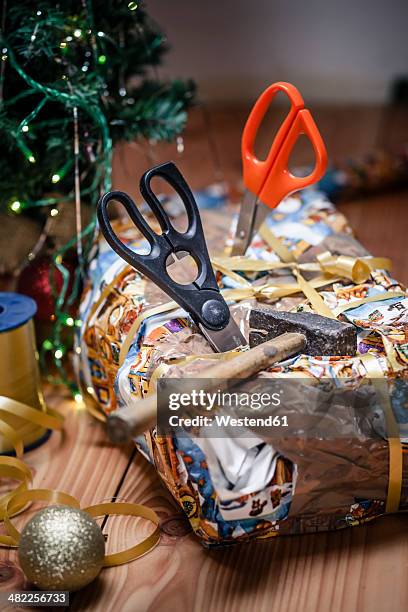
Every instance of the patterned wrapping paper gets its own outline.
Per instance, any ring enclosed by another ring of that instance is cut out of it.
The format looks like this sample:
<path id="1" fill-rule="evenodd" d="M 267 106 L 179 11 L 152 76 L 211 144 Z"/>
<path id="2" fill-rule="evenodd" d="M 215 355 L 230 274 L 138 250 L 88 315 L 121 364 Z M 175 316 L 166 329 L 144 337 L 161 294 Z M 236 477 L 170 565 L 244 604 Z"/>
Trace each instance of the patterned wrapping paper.
<path id="1" fill-rule="evenodd" d="M 407 186 L 408 180 L 408 144 L 406 143 L 397 150 L 374 150 L 363 156 L 347 159 L 330 167 L 318 185 L 335 202 L 342 200 L 358 197 L 386 190 L 397 189 Z"/>
<path id="2" fill-rule="evenodd" d="M 311 532 L 354 525 L 383 514 L 386 508 L 389 474 L 389 444 L 383 419 L 378 436 L 363 436 L 354 419 L 349 424 L 354 436 L 336 441 L 284 440 L 266 440 L 260 435 L 242 439 L 228 438 L 214 440 L 188 437 L 159 437 L 153 429 L 135 441 L 139 449 L 155 466 L 163 482 L 186 513 L 195 532 L 206 546 L 216 546 L 282 534 Z M 82 387 L 91 391 L 105 413 L 120 409 L 145 396 L 158 376 L 187 376 L 214 362 L 211 349 L 186 313 L 180 309 L 148 316 L 149 310 L 170 300 L 163 293 L 122 261 L 101 238 L 98 257 L 91 263 L 90 278 L 81 302 L 81 317 L 84 323 L 79 339 L 81 354 L 79 369 Z M 392 411 L 398 423 L 403 463 L 400 509 L 406 509 L 408 502 L 406 451 L 408 444 L 406 380 L 408 376 L 408 299 L 404 288 L 384 270 L 372 270 L 362 283 L 332 275 L 318 291 L 324 302 L 332 311 L 343 310 L 343 318 L 358 326 L 358 355 L 352 358 L 297 356 L 259 376 L 308 377 L 318 382 L 328 378 L 346 382 L 366 380 L 373 369 L 389 382 Z M 298 263 L 314 262 L 323 252 L 363 259 L 368 254 L 354 238 L 346 220 L 320 191 L 306 190 L 298 197 L 287 198 L 268 218 L 267 227 Z M 233 316 L 247 337 L 249 311 L 256 298 L 264 301 L 273 286 L 270 303 L 282 310 L 313 310 L 307 298 L 299 291 L 273 300 L 274 291 L 285 283 L 296 281 L 288 269 L 272 268 L 279 258 L 262 236 L 256 236 L 247 254 L 247 258 L 270 262 L 272 269 L 266 272 L 216 273 L 221 287 L 227 291 L 251 285 L 251 294 L 238 301 L 230 300 Z M 221 211 L 215 223 L 212 217 L 207 236 L 210 252 L 220 249 L 220 241 L 228 232 L 228 218 Z M 117 224 L 121 239 L 132 248 L 145 248 L 135 227 Z M 225 204 L 223 193 L 213 189 L 201 195 L 200 204 Z M 126 341 L 130 348 L 120 366 L 120 351 Z M 356 308 L 344 310 L 351 302 L 356 303 Z M 313 273 L 304 272 L 304 277 L 313 278 Z"/>

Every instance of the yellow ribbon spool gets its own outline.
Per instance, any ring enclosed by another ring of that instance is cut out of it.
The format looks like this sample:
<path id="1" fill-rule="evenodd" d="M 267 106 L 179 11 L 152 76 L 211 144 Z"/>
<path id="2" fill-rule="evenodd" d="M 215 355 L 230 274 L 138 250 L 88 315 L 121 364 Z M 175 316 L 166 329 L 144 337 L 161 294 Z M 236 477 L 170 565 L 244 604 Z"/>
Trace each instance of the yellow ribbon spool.
<path id="1" fill-rule="evenodd" d="M 49 419 L 41 391 L 38 364 L 38 355 L 36 350 L 34 326 L 32 318 L 36 311 L 36 304 L 31 298 L 13 293 L 0 293 L 0 357 L 2 365 L 0 369 L 0 453 L 8 452 L 15 450 L 18 456 L 22 454 L 23 448 L 32 445 L 45 436 L 48 428 L 61 427 L 62 423 L 61 418 L 57 424 L 58 417 Z"/>
<path id="2" fill-rule="evenodd" d="M 45 501 L 80 508 L 79 500 L 64 492 L 45 489 L 29 489 L 32 479 L 32 473 L 29 467 L 20 459 L 26 446 L 39 441 L 49 429 L 62 429 L 63 417 L 45 406 L 41 390 L 34 330 L 32 318 L 36 311 L 35 302 L 28 297 L 12 293 L 0 293 L 0 354 L 2 365 L 0 372 L 0 453 L 15 450 L 16 457 L 0 456 L 0 478 L 11 478 L 19 482 L 15 488 L 0 497 L 0 519 L 4 524 L 7 534 L 0 534 L 0 546 L 17 547 L 21 535 L 9 518 L 20 512 L 31 502 Z M 155 529 L 145 540 L 123 551 L 105 556 L 104 566 L 115 566 L 135 559 L 150 551 L 158 542 L 160 538 L 159 516 L 151 509 L 134 503 L 103 503 L 84 509 L 93 516 L 114 514 L 127 515 L 144 518 L 154 524 Z"/>
<path id="3" fill-rule="evenodd" d="M 0 520 L 4 520 L 8 503 L 16 496 L 27 491 L 32 479 L 31 471 L 21 459 L 26 448 L 44 439 L 48 429 L 62 429 L 63 419 L 60 415 L 46 408 L 41 390 L 34 327 L 32 318 L 36 311 L 36 304 L 31 298 L 10 292 L 11 293 L 0 293 L 0 355 L 2 366 L 0 370 L 0 453 L 15 452 L 16 457 L 0 456 L 0 477 L 11 478 L 20 482 L 15 489 L 0 497 Z M 20 512 L 26 504 L 13 505 L 14 513 Z M 0 536 L 0 543 L 7 543 L 9 536 Z"/>

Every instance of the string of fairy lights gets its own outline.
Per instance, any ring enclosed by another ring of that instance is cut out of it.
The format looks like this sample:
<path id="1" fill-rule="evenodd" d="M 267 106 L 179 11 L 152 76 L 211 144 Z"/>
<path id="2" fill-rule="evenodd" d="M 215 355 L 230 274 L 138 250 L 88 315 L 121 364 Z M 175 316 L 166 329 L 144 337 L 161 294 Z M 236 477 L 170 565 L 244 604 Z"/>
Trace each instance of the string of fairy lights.
<path id="1" fill-rule="evenodd" d="M 65 330 L 81 327 L 82 321 L 70 314 L 70 308 L 77 298 L 89 253 L 94 242 L 95 230 L 95 216 L 85 228 L 81 228 L 81 200 L 85 195 L 95 204 L 101 192 L 109 190 L 111 185 L 112 142 L 102 105 L 103 101 L 95 98 L 92 91 L 70 86 L 69 74 L 62 74 L 61 80 L 67 87 L 53 87 L 36 81 L 18 61 L 15 52 L 1 34 L 0 104 L 10 105 L 23 95 L 27 98 L 33 95 L 42 97 L 29 114 L 23 118 L 13 133 L 16 146 L 29 164 L 37 164 L 37 155 L 27 140 L 31 127 L 49 102 L 58 102 L 72 115 L 73 130 L 72 155 L 61 168 L 56 168 L 49 177 L 50 186 L 56 186 L 74 169 L 74 183 L 70 192 L 32 201 L 13 197 L 8 203 L 9 213 L 17 214 L 34 207 L 48 208 L 48 219 L 36 244 L 27 257 L 31 262 L 40 251 L 46 239 L 50 220 L 58 215 L 62 204 L 74 200 L 76 211 L 76 236 L 53 254 L 53 264 L 62 276 L 62 287 L 56 290 L 53 270 L 49 275 L 55 301 L 52 335 L 43 341 L 40 353 L 42 369 L 48 373 L 47 378 L 52 382 L 63 383 L 68 387 L 77 402 L 82 402 L 82 395 L 77 385 L 67 373 L 65 360 L 69 351 L 69 343 L 65 338 Z M 90 0 L 83 0 L 85 19 L 81 26 L 75 26 L 61 40 L 59 45 L 61 56 L 65 54 L 74 41 L 83 41 L 90 45 L 85 52 L 81 71 L 86 74 L 94 62 L 102 66 L 106 63 L 107 57 L 104 40 L 110 37 L 102 31 L 95 31 L 93 24 L 92 7 Z M 87 187 L 82 187 L 79 166 L 80 140 L 79 127 L 80 117 L 87 117 L 98 132 L 98 142 L 94 148 L 93 179 Z M 28 88 L 10 100 L 3 101 L 3 86 L 6 62 L 18 75 Z M 70 271 L 64 264 L 64 255 L 73 248 L 77 249 L 78 265 L 75 270 L 73 286 L 69 293 Z M 38 35 L 38 21 L 44 17 L 40 9 L 35 12 L 36 23 L 31 35 L 30 44 L 34 44 Z M 49 355 L 55 365 L 58 373 L 57 377 L 49 372 Z M 138 3 L 132 1 L 127 4 L 129 12 L 137 11 Z M 121 84 L 119 95 L 126 95 L 125 85 Z M 3 0 L 3 24 L 7 6 Z M 75 352 L 79 353 L 81 349 L 77 347 Z"/>

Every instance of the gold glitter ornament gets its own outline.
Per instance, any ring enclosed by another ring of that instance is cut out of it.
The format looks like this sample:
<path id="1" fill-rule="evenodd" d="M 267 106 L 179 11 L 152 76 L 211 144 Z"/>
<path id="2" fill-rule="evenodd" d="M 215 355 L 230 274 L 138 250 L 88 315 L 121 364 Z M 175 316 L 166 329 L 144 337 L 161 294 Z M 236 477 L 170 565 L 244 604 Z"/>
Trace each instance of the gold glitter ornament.
<path id="1" fill-rule="evenodd" d="M 58 590 L 75 591 L 89 584 L 99 573 L 102 567 L 105 553 L 105 542 L 100 528 L 89 514 L 81 510 L 64 505 L 47 507 L 41 510 L 30 520 L 22 531 L 19 543 L 19 559 L 21 567 L 29 581 L 44 590 Z"/>

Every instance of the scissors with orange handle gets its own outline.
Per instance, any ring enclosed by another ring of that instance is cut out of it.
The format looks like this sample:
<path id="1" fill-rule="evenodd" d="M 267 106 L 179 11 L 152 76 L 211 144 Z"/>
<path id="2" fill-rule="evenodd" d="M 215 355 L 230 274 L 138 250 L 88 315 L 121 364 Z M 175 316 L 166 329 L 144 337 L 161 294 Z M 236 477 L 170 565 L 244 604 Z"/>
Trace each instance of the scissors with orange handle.
<path id="1" fill-rule="evenodd" d="M 322 138 L 309 110 L 305 109 L 305 104 L 299 92 L 292 84 L 279 82 L 268 87 L 259 97 L 251 111 L 243 131 L 241 145 L 243 169 L 243 179 L 246 189 L 242 203 L 231 255 L 244 255 L 254 235 L 258 230 L 268 214 L 274 208 L 287 196 L 318 181 L 324 175 L 327 165 L 327 152 Z M 265 160 L 258 159 L 254 153 L 254 144 L 259 127 L 272 101 L 279 92 L 284 92 L 289 99 L 291 106 L 288 114 L 278 131 Z M 306 135 L 310 141 L 315 155 L 315 166 L 309 175 L 300 177 L 294 176 L 288 169 L 289 157 L 300 134 Z"/>

